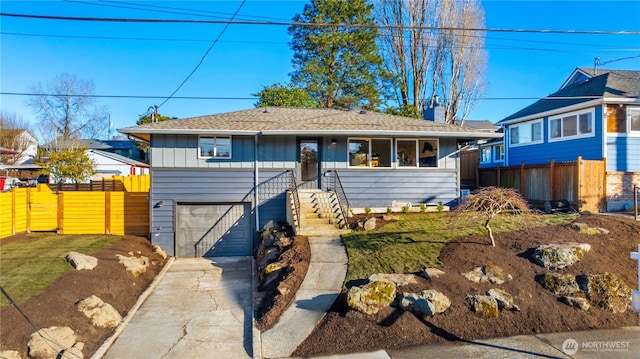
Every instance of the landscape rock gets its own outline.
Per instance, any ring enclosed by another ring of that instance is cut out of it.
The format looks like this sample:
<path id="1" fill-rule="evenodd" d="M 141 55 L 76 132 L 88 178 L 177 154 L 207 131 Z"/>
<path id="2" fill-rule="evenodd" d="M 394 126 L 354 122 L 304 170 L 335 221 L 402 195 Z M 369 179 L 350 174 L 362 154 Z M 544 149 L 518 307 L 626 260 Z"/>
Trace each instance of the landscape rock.
<path id="1" fill-rule="evenodd" d="M 583 223 L 577 223 L 577 222 L 571 224 L 571 228 L 572 228 L 581 233 L 591 235 L 609 234 L 611 232 L 608 230 L 603 228 L 589 227 L 587 224 Z"/>
<path id="2" fill-rule="evenodd" d="M 396 288 L 394 284 L 387 282 L 375 281 L 360 287 L 356 286 L 350 288 L 347 293 L 347 304 L 349 308 L 354 309 L 366 314 L 376 314 L 381 308 L 389 307 L 396 297 Z"/>
<path id="3" fill-rule="evenodd" d="M 601 274 L 583 275 L 576 277 L 578 284 L 589 300 L 591 304 L 603 309 L 610 310 L 614 313 L 624 313 L 630 307 L 632 291 L 622 280 L 613 274 L 606 272 Z"/>
<path id="4" fill-rule="evenodd" d="M 587 299 L 580 297 L 562 296 L 558 298 L 558 300 L 563 303 L 578 309 L 587 311 L 590 307 L 590 305 Z"/>
<path id="5" fill-rule="evenodd" d="M 376 224 L 377 222 L 376 218 L 372 217 L 371 217 L 364 222 L 363 226 L 364 230 L 368 230 L 366 231 L 372 230 L 376 228 Z"/>
<path id="6" fill-rule="evenodd" d="M 540 278 L 540 283 L 542 287 L 548 290 L 557 295 L 566 296 L 570 296 L 574 294 L 579 293 L 581 290 L 578 284 L 574 275 L 569 274 L 547 273 Z"/>
<path id="7" fill-rule="evenodd" d="M 118 326 L 122 320 L 122 317 L 115 308 L 98 297 L 93 295 L 80 301 L 76 304 L 76 308 L 86 316 L 91 319 L 93 325 L 102 328 L 114 328 Z"/>
<path id="8" fill-rule="evenodd" d="M 521 309 L 516 305 L 514 304 L 514 300 L 512 295 L 506 291 L 501 289 L 495 288 L 488 290 L 486 294 L 491 297 L 495 299 L 498 305 L 499 310 L 507 310 L 518 311 Z"/>
<path id="9" fill-rule="evenodd" d="M 269 247 L 261 251 L 261 255 L 257 258 L 259 259 L 258 266 L 258 271 L 264 271 L 267 266 L 271 263 L 277 260 L 280 256 L 282 251 L 279 247 Z"/>
<path id="10" fill-rule="evenodd" d="M 73 330 L 68 327 L 62 327 L 54 326 L 52 327 L 44 328 L 32 333 L 29 341 L 27 345 L 28 349 L 29 357 L 33 359 L 56 359 L 62 351 L 73 347 L 77 339 Z"/>
<path id="11" fill-rule="evenodd" d="M 532 254 L 532 258 L 534 262 L 548 269 L 562 269 L 572 265 L 581 260 L 584 256 L 592 247 L 586 243 L 566 243 L 564 244 L 554 244 L 542 245 L 536 248 Z"/>
<path id="12" fill-rule="evenodd" d="M 450 307 L 451 303 L 448 297 L 447 297 L 441 292 L 434 290 L 424 290 L 417 293 L 402 293 L 398 299 L 398 305 L 401 309 L 413 312 L 413 313 L 421 315 L 430 316 L 444 312 Z"/>
<path id="13" fill-rule="evenodd" d="M 425 268 L 419 275 L 427 279 L 433 278 L 437 278 L 440 276 L 445 274 L 445 272 L 436 268 Z"/>
<path id="14" fill-rule="evenodd" d="M 59 358 L 60 359 L 83 359 L 84 357 L 82 351 L 84 348 L 84 343 L 80 342 L 79 342 L 75 344 L 70 348 L 66 349 Z"/>
<path id="15" fill-rule="evenodd" d="M 22 358 L 19 352 L 14 350 L 2 350 L 4 351 L 0 351 L 0 359 L 22 359 Z"/>
<path id="16" fill-rule="evenodd" d="M 137 257 L 133 256 L 127 257 L 116 253 L 116 257 L 120 260 L 118 261 L 125 266 L 126 270 L 132 273 L 136 277 L 140 276 L 141 274 L 145 272 L 149 264 L 149 259 L 145 256 Z"/>
<path id="17" fill-rule="evenodd" d="M 270 275 L 269 274 L 280 270 L 287 266 L 287 264 L 283 262 L 274 262 L 269 264 L 265 267 L 264 272 L 266 275 Z"/>
<path id="18" fill-rule="evenodd" d="M 275 225 L 273 220 L 269 220 L 263 227 L 263 231 L 268 232 L 269 232 L 275 228 Z"/>
<path id="19" fill-rule="evenodd" d="M 411 274 L 395 274 L 380 273 L 371 275 L 368 279 L 369 282 L 380 281 L 388 282 L 392 283 L 397 286 L 402 286 L 410 284 L 414 284 L 418 282 L 417 281 L 415 275 Z"/>
<path id="20" fill-rule="evenodd" d="M 291 246 L 291 245 L 293 241 L 291 237 L 281 236 L 276 240 L 275 245 L 276 245 L 281 248 L 285 248 Z"/>
<path id="21" fill-rule="evenodd" d="M 393 214 L 384 214 L 383 216 L 383 220 L 386 221 L 398 221 L 400 219 L 399 215 Z"/>
<path id="22" fill-rule="evenodd" d="M 466 299 L 469 303 L 471 309 L 477 317 L 484 318 L 497 318 L 499 315 L 499 309 L 498 304 L 495 298 L 487 295 L 467 295 Z"/>
<path id="23" fill-rule="evenodd" d="M 158 254 L 159 255 L 164 259 L 166 259 L 168 256 L 165 250 L 161 248 L 161 247 L 157 245 L 153 245 L 153 252 Z"/>
<path id="24" fill-rule="evenodd" d="M 97 266 L 98 262 L 97 258 L 91 256 L 76 252 L 70 252 L 65 254 L 64 259 L 69 263 L 77 270 L 93 270 Z"/>
<path id="25" fill-rule="evenodd" d="M 502 284 L 508 281 L 512 280 L 512 276 L 504 272 L 504 271 L 501 267 L 491 264 L 479 267 L 477 267 L 470 271 L 462 274 L 465 278 L 471 281 L 477 283 L 483 283 Z"/>

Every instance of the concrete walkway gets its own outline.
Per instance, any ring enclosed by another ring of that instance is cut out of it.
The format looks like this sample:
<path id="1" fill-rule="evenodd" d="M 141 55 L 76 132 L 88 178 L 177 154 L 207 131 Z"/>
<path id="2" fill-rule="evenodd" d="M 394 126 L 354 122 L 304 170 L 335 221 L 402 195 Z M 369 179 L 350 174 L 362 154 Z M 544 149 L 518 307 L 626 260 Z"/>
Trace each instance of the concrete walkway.
<path id="1" fill-rule="evenodd" d="M 294 350 L 304 341 L 331 306 L 340 292 L 346 275 L 347 265 L 347 259 L 346 250 L 340 237 L 308 237 L 311 250 L 311 259 L 307 274 L 291 305 L 284 312 L 275 326 L 261 334 L 261 338 L 256 341 L 260 343 L 261 349 L 259 353 L 256 345 L 255 358 L 285 358 L 290 357 Z"/>
<path id="2" fill-rule="evenodd" d="M 137 359 L 182 358 L 253 358 L 252 339 L 252 316 L 253 310 L 252 285 L 253 261 L 252 257 L 225 257 L 223 258 L 201 258 L 175 259 L 146 300 L 128 323 L 123 323 L 124 329 L 103 357 L 107 359 L 133 358 Z"/>

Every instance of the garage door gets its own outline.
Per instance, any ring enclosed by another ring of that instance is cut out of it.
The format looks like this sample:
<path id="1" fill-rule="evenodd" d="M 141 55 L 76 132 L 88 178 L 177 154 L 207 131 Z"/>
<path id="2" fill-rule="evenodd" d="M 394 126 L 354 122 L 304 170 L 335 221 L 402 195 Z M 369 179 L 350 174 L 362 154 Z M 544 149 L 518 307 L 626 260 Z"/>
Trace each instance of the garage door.
<path id="1" fill-rule="evenodd" d="M 252 243 L 250 213 L 250 205 L 246 203 L 178 203 L 176 221 L 176 257 L 189 257 L 238 256 L 250 256 L 252 252 Z"/>

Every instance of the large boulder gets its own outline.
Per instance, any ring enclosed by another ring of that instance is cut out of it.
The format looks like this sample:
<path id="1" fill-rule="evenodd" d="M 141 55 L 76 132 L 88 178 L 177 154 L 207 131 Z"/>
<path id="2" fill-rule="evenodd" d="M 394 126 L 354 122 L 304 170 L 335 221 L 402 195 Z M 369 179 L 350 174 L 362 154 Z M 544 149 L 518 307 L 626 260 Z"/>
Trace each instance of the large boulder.
<path id="1" fill-rule="evenodd" d="M 578 284 L 574 275 L 569 274 L 547 273 L 541 277 L 540 277 L 539 281 L 543 288 L 548 290 L 557 295 L 566 296 L 570 296 L 574 294 L 579 293 L 581 290 Z"/>
<path id="2" fill-rule="evenodd" d="M 532 256 L 534 262 L 548 269 L 562 269 L 572 265 L 581 260 L 584 256 L 592 247 L 586 243 L 565 243 L 563 244 L 554 244 L 542 245 L 534 249 Z"/>
<path id="3" fill-rule="evenodd" d="M 445 274 L 445 272 L 436 268 L 425 268 L 419 275 L 427 279 L 436 278 L 440 276 Z"/>
<path id="4" fill-rule="evenodd" d="M 22 358 L 19 352 L 14 350 L 2 350 L 4 351 L 0 351 L 0 359 L 22 359 Z"/>
<path id="5" fill-rule="evenodd" d="M 148 267 L 149 263 L 149 259 L 145 256 L 136 257 L 132 256 L 127 257 L 116 253 L 116 257 L 119 259 L 119 263 L 123 264 L 126 270 L 130 272 L 136 277 L 137 277 L 144 273 Z"/>
<path id="6" fill-rule="evenodd" d="M 91 319 L 93 325 L 102 328 L 114 328 L 118 326 L 122 320 L 121 316 L 115 308 L 109 304 L 103 301 L 98 297 L 93 295 L 80 301 L 76 304 L 76 308 L 86 316 Z"/>
<path id="7" fill-rule="evenodd" d="M 486 294 L 491 297 L 493 297 L 496 301 L 500 310 L 507 310 L 518 311 L 521 309 L 516 305 L 514 304 L 514 300 L 512 295 L 506 291 L 501 289 L 495 288 L 488 290 Z"/>
<path id="8" fill-rule="evenodd" d="M 64 327 L 52 326 L 54 327 L 43 328 L 32 334 L 28 343 L 28 354 L 31 359 L 52 359 L 59 358 L 60 353 L 73 347 L 77 339 L 73 330 L 68 327 Z"/>
<path id="9" fill-rule="evenodd" d="M 394 284 L 387 282 L 379 281 L 375 281 L 362 286 L 355 286 L 350 288 L 347 293 L 347 304 L 349 308 L 357 310 L 366 314 L 376 314 L 381 309 L 390 306 L 395 299 L 396 293 L 396 288 Z"/>
<path id="10" fill-rule="evenodd" d="M 432 316 L 444 312 L 450 307 L 451 303 L 448 297 L 447 297 L 441 292 L 434 290 L 424 290 L 417 293 L 402 293 L 398 299 L 398 305 L 401 309 L 409 311 L 419 315 Z"/>
<path id="11" fill-rule="evenodd" d="M 98 263 L 98 259 L 94 257 L 84 254 L 76 252 L 67 252 L 64 257 L 66 261 L 70 264 L 77 270 L 91 270 L 95 268 Z"/>
<path id="12" fill-rule="evenodd" d="M 84 357 L 82 351 L 84 348 L 84 343 L 80 342 L 76 342 L 72 347 L 65 350 L 59 357 L 59 359 L 83 359 Z"/>
<path id="13" fill-rule="evenodd" d="M 410 284 L 414 284 L 417 283 L 416 276 L 413 274 L 393 274 L 380 273 L 371 275 L 368 279 L 369 282 L 380 281 L 388 282 L 392 283 L 396 286 L 402 286 Z"/>
<path id="14" fill-rule="evenodd" d="M 470 308 L 474 313 L 477 317 L 484 318 L 497 318 L 499 314 L 499 307 L 497 302 L 495 298 L 488 295 L 467 295 L 466 299 L 469 303 Z"/>
<path id="15" fill-rule="evenodd" d="M 477 283 L 483 283 L 502 284 L 512 279 L 512 275 L 505 273 L 503 269 L 497 265 L 489 264 L 481 267 L 477 267 L 470 271 L 462 274 L 465 278 L 471 281 Z"/>
<path id="16" fill-rule="evenodd" d="M 377 221 L 375 217 L 371 217 L 364 222 L 363 227 L 366 231 L 372 230 L 376 228 Z"/>
<path id="17" fill-rule="evenodd" d="M 615 313 L 624 313 L 630 305 L 632 292 L 630 288 L 619 278 L 613 274 L 606 272 L 601 274 L 583 275 L 576 277 L 578 284 L 589 300 L 591 304 L 603 309 L 610 310 Z"/>
<path id="18" fill-rule="evenodd" d="M 558 298 L 558 300 L 563 303 L 578 309 L 587 311 L 590 307 L 590 305 L 587 299 L 581 297 L 563 296 L 562 296 Z"/>

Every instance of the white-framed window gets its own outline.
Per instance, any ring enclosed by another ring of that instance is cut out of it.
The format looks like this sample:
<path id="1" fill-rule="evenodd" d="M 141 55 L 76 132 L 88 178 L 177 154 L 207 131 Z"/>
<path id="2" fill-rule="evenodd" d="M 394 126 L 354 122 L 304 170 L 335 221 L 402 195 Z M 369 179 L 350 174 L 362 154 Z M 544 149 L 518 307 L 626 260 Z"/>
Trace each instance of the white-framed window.
<path id="1" fill-rule="evenodd" d="M 509 135 L 510 139 L 509 144 L 512 146 L 526 145 L 542 143 L 543 142 L 542 135 L 542 120 L 537 120 L 523 123 L 509 126 Z"/>
<path id="2" fill-rule="evenodd" d="M 481 147 L 480 150 L 480 162 L 483 163 L 487 163 L 491 162 L 491 155 L 492 149 L 491 151 L 491 146 L 487 146 L 485 147 Z"/>
<path id="3" fill-rule="evenodd" d="M 379 167 L 391 167 L 392 161 L 392 140 L 389 138 L 350 138 L 348 141 L 348 149 L 349 167 L 362 167 L 366 168 Z"/>
<path id="4" fill-rule="evenodd" d="M 403 168 L 432 167 L 438 167 L 438 158 L 439 144 L 437 139 L 398 139 L 396 142 L 397 167 Z"/>
<path id="5" fill-rule="evenodd" d="M 587 112 L 577 112 L 566 114 L 561 117 L 555 118 L 550 118 L 549 123 L 549 140 L 550 142 L 583 137 L 589 137 L 594 136 L 593 121 L 593 111 Z"/>
<path id="6" fill-rule="evenodd" d="M 629 128 L 631 132 L 640 132 L 640 106 L 627 106 L 627 116 L 629 123 Z"/>
<path id="7" fill-rule="evenodd" d="M 493 161 L 496 162 L 504 162 L 505 158 L 505 151 L 504 144 L 501 144 L 492 146 L 493 148 Z"/>
<path id="8" fill-rule="evenodd" d="M 199 136 L 199 157 L 204 158 L 231 159 L 231 136 Z"/>

